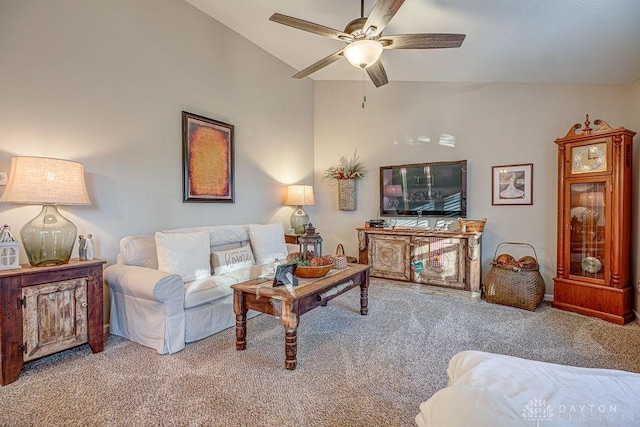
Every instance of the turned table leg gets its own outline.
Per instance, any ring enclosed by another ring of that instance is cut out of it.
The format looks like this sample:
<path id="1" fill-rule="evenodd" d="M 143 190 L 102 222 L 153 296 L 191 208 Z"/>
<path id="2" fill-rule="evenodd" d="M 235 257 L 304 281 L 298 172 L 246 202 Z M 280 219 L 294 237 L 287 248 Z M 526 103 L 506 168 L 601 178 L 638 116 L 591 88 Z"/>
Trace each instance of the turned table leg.
<path id="1" fill-rule="evenodd" d="M 297 329 L 287 329 L 285 332 L 285 366 L 287 370 L 295 370 L 297 363 Z"/>
<path id="2" fill-rule="evenodd" d="M 295 370 L 297 362 L 297 328 L 299 323 L 298 306 L 298 301 L 283 303 L 282 310 L 282 321 L 285 331 L 285 367 L 289 370 Z"/>
<path id="3" fill-rule="evenodd" d="M 241 314 L 236 315 L 236 350 L 246 350 L 246 312 Z"/>
<path id="4" fill-rule="evenodd" d="M 363 282 L 362 282 L 360 286 L 361 292 L 360 298 L 361 306 L 361 315 L 367 315 L 368 313 L 368 292 L 369 280 L 369 276 L 368 272 L 366 273 L 365 274 L 365 278 Z"/>
<path id="5" fill-rule="evenodd" d="M 244 294 L 240 291 L 234 291 L 234 311 L 236 315 L 236 350 L 246 350 L 246 317 L 247 311 L 244 305 Z"/>

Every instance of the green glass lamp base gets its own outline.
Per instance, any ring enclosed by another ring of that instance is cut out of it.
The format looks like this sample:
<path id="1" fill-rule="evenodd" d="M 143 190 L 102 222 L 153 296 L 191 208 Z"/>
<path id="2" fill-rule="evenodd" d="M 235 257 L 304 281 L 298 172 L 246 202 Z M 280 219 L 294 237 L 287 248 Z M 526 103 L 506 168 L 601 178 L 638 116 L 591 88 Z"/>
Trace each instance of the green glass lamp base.
<path id="1" fill-rule="evenodd" d="M 290 218 L 290 226 L 294 229 L 296 234 L 300 234 L 304 233 L 306 227 L 309 223 L 309 217 L 307 213 L 302 209 L 302 206 L 298 205 L 295 209 L 293 213 Z"/>
<path id="2" fill-rule="evenodd" d="M 20 233 L 25 250 L 29 261 L 32 266 L 58 265 L 68 263 L 74 246 L 77 232 L 76 226 L 63 216 L 60 213 L 55 205 L 44 205 L 42 210 L 39 215 L 32 220 L 26 223 L 21 229 Z"/>

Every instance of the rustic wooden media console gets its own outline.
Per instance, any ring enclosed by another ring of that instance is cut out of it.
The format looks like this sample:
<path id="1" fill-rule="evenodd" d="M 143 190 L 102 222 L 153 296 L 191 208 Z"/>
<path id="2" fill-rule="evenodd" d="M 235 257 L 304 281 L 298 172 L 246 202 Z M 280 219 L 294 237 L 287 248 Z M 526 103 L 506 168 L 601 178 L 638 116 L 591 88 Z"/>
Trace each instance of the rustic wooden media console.
<path id="1" fill-rule="evenodd" d="M 371 265 L 371 276 L 464 290 L 470 291 L 475 298 L 480 298 L 481 272 L 481 232 L 437 231 L 418 228 L 357 228 L 359 244 L 359 263 Z"/>

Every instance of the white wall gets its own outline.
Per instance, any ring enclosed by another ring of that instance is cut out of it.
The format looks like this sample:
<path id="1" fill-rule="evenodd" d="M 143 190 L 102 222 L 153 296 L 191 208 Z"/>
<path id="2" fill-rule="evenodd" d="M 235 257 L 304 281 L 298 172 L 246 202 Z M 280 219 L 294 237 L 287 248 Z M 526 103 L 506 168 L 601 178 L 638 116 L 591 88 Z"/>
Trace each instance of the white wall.
<path id="1" fill-rule="evenodd" d="M 279 221 L 287 226 L 291 208 L 282 206 L 284 184 L 295 183 L 313 184 L 313 81 L 291 79 L 294 70 L 182 0 L 20 1 L 0 2 L 0 170 L 8 171 L 11 156 L 47 156 L 83 162 L 92 206 L 60 208 L 78 227 L 79 234 L 93 233 L 97 257 L 114 262 L 121 236 L 152 233 L 156 230 L 194 225 Z M 183 203 L 181 116 L 183 110 L 235 125 L 235 203 Z M 0 204 L 0 222 L 11 225 L 16 235 L 23 224 L 38 214 L 40 207 Z M 23 251 L 21 261 L 27 261 Z"/>
<path id="2" fill-rule="evenodd" d="M 182 0 L 40 1 L 0 1 L 0 170 L 8 170 L 12 155 L 59 157 L 84 162 L 92 206 L 60 208 L 83 232 L 95 235 L 97 256 L 113 262 L 122 235 L 150 233 L 158 229 L 204 224 L 279 221 L 286 225 L 292 208 L 282 206 L 284 183 L 315 183 L 317 205 L 306 208 L 325 240 L 325 252 L 331 252 L 340 241 L 351 255 L 357 254 L 356 227 L 377 216 L 379 166 L 414 162 L 465 159 L 469 161 L 469 218 L 490 218 L 483 239 L 483 266 L 485 275 L 497 244 L 505 240 L 533 243 L 541 262 L 548 293 L 552 293 L 555 264 L 557 171 L 555 138 L 564 136 L 573 123 L 584 121 L 584 113 L 640 132 L 640 87 L 498 84 L 456 84 L 394 82 L 377 90 L 367 83 L 367 102 L 363 110 L 361 82 L 319 82 L 291 79 L 293 70 Z M 236 132 L 236 204 L 182 203 L 181 110 L 234 124 Z M 534 162 L 533 206 L 491 206 L 490 166 Z M 358 186 L 358 209 L 354 212 L 338 211 L 336 184 L 320 179 L 325 168 L 357 148 L 370 173 Z M 39 207 L 0 204 L 0 222 L 10 224 L 16 233 L 23 224 L 38 213 Z M 454 135 L 458 144 L 452 149 L 436 144 L 442 133 Z M 428 136 L 430 144 L 416 144 L 417 136 Z M 636 148 L 635 176 L 638 183 L 638 152 Z M 633 246 L 639 254 L 637 237 Z"/>
<path id="3" fill-rule="evenodd" d="M 632 97 L 628 87 L 612 86 L 507 84 L 468 84 L 395 82 L 377 89 L 370 85 L 366 87 L 367 102 L 362 109 L 362 86 L 360 82 L 315 82 L 315 135 L 316 207 L 321 206 L 312 219 L 325 239 L 324 246 L 332 250 L 338 242 L 344 243 L 347 253 L 357 255 L 357 241 L 355 227 L 362 226 L 366 220 L 377 217 L 379 190 L 379 167 L 384 165 L 464 159 L 468 159 L 468 217 L 476 219 L 488 217 L 483 238 L 483 277 L 487 273 L 499 242 L 525 242 L 533 245 L 537 253 L 546 285 L 546 293 L 552 295 L 556 261 L 557 149 L 554 140 L 565 135 L 574 123 L 584 122 L 586 112 L 593 120 L 600 117 L 614 127 L 639 125 L 632 112 Z M 533 162 L 533 206 L 491 206 L 491 166 Z M 339 211 L 337 205 L 337 188 L 334 183 L 320 180 L 324 169 L 333 164 L 343 155 L 350 156 L 356 148 L 370 173 L 357 184 L 358 199 L 356 212 Z M 456 147 L 451 149 L 437 144 L 441 134 L 450 134 L 456 137 Z M 431 142 L 423 144 L 416 142 L 419 136 L 430 138 Z"/>

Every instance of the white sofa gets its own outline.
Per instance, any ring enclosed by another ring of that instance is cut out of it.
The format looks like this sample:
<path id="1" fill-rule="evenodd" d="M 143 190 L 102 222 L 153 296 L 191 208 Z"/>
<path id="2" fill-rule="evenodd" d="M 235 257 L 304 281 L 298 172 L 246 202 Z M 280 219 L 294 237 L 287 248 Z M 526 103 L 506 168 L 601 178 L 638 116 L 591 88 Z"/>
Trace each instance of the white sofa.
<path id="1" fill-rule="evenodd" d="M 416 420 L 418 427 L 473 427 L 560 426 L 640 426 L 640 407 L 638 401 L 640 394 L 640 374 L 616 370 L 573 367 L 477 351 L 465 351 L 455 355 L 450 361 L 448 367 L 449 385 L 421 404 Z"/>
<path id="2" fill-rule="evenodd" d="M 145 236 L 127 236 L 121 239 L 117 263 L 106 268 L 104 274 L 111 298 L 110 332 L 155 349 L 159 354 L 174 353 L 183 349 L 186 343 L 204 338 L 234 325 L 233 297 L 231 285 L 270 272 L 275 259 L 284 259 L 288 252 L 282 224 L 264 224 L 209 226 L 168 230 Z M 249 318 L 259 313 L 248 312 Z"/>

